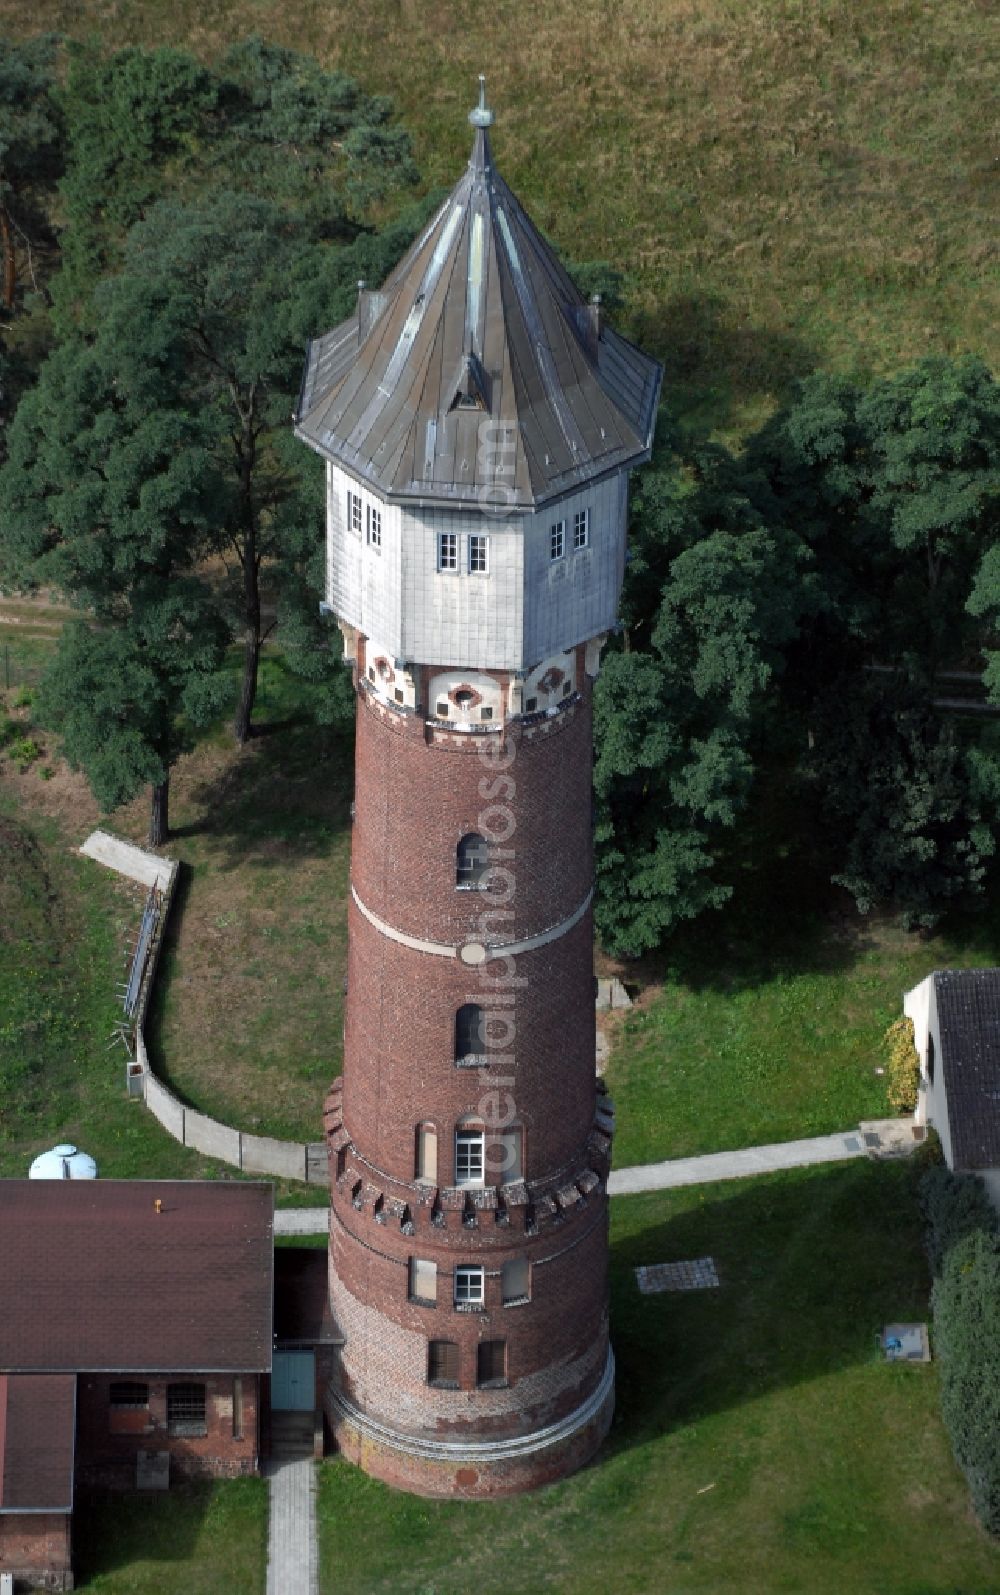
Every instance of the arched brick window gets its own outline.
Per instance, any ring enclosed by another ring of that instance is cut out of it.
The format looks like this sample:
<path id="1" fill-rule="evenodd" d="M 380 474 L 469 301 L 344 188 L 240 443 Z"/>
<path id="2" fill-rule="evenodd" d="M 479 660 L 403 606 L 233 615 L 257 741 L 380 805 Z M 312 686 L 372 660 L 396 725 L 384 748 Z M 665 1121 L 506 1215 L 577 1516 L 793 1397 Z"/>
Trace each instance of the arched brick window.
<path id="1" fill-rule="evenodd" d="M 477 1067 L 485 1063 L 485 1012 L 478 1004 L 465 1004 L 457 1010 L 455 1025 L 455 1063 L 460 1066 Z"/>
<path id="2" fill-rule="evenodd" d="M 456 885 L 461 888 L 478 889 L 484 883 L 489 867 L 489 847 L 485 839 L 477 833 L 467 833 L 458 843 L 456 863 Z"/>

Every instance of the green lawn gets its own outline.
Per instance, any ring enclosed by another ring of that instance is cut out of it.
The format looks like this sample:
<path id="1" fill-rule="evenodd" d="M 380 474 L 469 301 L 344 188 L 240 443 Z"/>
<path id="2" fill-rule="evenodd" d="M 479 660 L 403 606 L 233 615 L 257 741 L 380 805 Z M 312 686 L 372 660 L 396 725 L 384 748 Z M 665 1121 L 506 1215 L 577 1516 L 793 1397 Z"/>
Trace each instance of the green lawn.
<path id="1" fill-rule="evenodd" d="M 860 1163 L 613 1202 L 613 1336 L 618 1362 L 618 1411 L 610 1440 L 595 1467 L 531 1497 L 496 1503 L 427 1503 L 387 1490 L 341 1462 L 323 1464 L 320 1494 L 323 1595 L 460 1595 L 473 1587 L 519 1595 L 600 1587 L 616 1591 L 759 1595 L 979 1595 L 1000 1588 L 1000 1552 L 975 1526 L 939 1420 L 936 1369 L 892 1367 L 876 1359 L 874 1336 L 887 1319 L 927 1318 L 927 1284 L 910 1166 Z M 723 1284 L 718 1291 L 640 1298 L 631 1272 L 637 1263 L 713 1255 Z"/>
<path id="2" fill-rule="evenodd" d="M 111 874 L 76 856 L 54 822 L 31 818 L 0 789 L 0 1110 L 0 1177 L 24 1177 L 35 1153 L 62 1139 L 79 1144 L 94 1156 L 102 1173 L 123 1177 L 191 1177 L 211 1171 L 204 1161 L 175 1144 L 138 1102 L 126 1098 L 123 1049 L 105 1050 L 117 1013 L 113 988 L 123 975 L 122 949 L 129 929 L 134 933 L 141 910 L 139 900 Z"/>
<path id="3" fill-rule="evenodd" d="M 78 1500 L 74 1518 L 74 1559 L 78 1589 L 90 1595 L 264 1595 L 267 1536 L 267 1484 L 259 1478 L 176 1486 L 162 1496 L 116 1494 Z"/>
<path id="4" fill-rule="evenodd" d="M 466 0 L 224 0 L 210 8 L 190 0 L 45 0 L 0 0 L 0 34 L 59 28 L 83 38 L 100 29 L 110 47 L 134 42 L 182 44 L 212 58 L 245 33 L 258 32 L 358 76 L 368 90 L 391 93 L 412 130 L 426 183 L 454 184 L 469 153 L 468 112 L 482 70 L 498 113 L 495 146 L 502 172 L 547 234 L 577 260 L 608 259 L 627 274 L 628 327 L 666 360 L 666 394 L 683 412 L 736 432 L 759 419 L 796 374 L 820 364 L 847 370 L 893 369 L 927 351 L 996 353 L 997 285 L 993 257 L 991 102 L 995 89 L 996 13 L 978 1 L 836 0 L 805 6 L 798 0 L 541 0 L 526 19 L 523 0 L 496 0 L 486 8 Z"/>
<path id="5" fill-rule="evenodd" d="M 887 1025 L 900 1014 L 903 993 L 936 968 L 1000 963 L 1000 871 L 982 897 L 944 920 L 935 935 L 909 934 L 890 921 L 858 916 L 847 894 L 829 883 L 832 866 L 821 834 L 813 830 L 793 779 L 772 762 L 763 767 L 750 812 L 742 819 L 721 872 L 736 885 L 733 900 L 721 910 L 680 928 L 662 955 L 621 972 L 636 979 L 641 995 L 635 1008 L 611 1027 L 612 1051 L 607 1077 L 618 1111 L 615 1158 L 619 1166 L 832 1132 L 888 1112 L 883 1079 L 874 1072 L 885 1062 L 882 1040 Z"/>

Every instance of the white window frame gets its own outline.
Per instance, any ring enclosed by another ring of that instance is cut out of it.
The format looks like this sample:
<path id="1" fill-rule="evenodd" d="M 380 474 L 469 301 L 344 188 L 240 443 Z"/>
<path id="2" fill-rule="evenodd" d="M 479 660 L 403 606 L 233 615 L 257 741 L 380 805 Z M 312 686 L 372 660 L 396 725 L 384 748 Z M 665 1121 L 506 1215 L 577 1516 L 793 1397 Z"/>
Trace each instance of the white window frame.
<path id="1" fill-rule="evenodd" d="M 485 1266 L 480 1264 L 456 1265 L 454 1275 L 454 1304 L 456 1308 L 477 1308 L 485 1306 Z"/>
<path id="2" fill-rule="evenodd" d="M 590 542 L 590 509 L 588 507 L 573 513 L 573 547 L 575 551 L 588 547 Z"/>
<path id="3" fill-rule="evenodd" d="M 359 537 L 361 536 L 363 520 L 363 512 L 361 496 L 349 488 L 347 494 L 347 518 L 348 530 Z"/>
<path id="4" fill-rule="evenodd" d="M 485 534 L 469 534 L 468 541 L 467 564 L 469 573 L 475 575 L 484 575 L 489 574 L 489 537 Z M 476 562 L 481 556 L 481 563 Z"/>
<path id="5" fill-rule="evenodd" d="M 549 532 L 549 556 L 551 563 L 565 557 L 566 547 L 566 525 L 565 520 L 561 519 L 551 524 Z"/>
<path id="6" fill-rule="evenodd" d="M 381 551 L 382 541 L 382 515 L 381 510 L 370 503 L 367 507 L 366 528 L 367 542 L 369 546 L 374 547 L 377 551 Z"/>
<path id="7" fill-rule="evenodd" d="M 461 1128 L 455 1131 L 455 1187 L 482 1188 L 485 1184 L 485 1131 Z"/>
<path id="8" fill-rule="evenodd" d="M 453 532 L 438 532 L 437 537 L 437 568 L 439 572 L 456 573 L 459 568 L 459 557 L 458 534 Z"/>

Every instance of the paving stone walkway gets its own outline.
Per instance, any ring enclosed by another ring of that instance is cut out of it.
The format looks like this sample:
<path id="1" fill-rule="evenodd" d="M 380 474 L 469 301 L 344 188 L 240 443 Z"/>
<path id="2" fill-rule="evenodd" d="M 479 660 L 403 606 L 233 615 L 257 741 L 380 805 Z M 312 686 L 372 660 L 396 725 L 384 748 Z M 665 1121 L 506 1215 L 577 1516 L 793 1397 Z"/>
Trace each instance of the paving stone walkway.
<path id="1" fill-rule="evenodd" d="M 611 1196 L 644 1192 L 745 1177 L 789 1168 L 849 1160 L 866 1155 L 866 1148 L 859 1131 L 845 1131 L 831 1135 L 617 1169 L 611 1172 L 608 1189 Z M 288 1235 L 313 1235 L 328 1230 L 329 1211 L 326 1207 L 281 1210 L 275 1213 L 275 1233 Z"/>
<path id="2" fill-rule="evenodd" d="M 859 1131 L 847 1131 L 831 1135 L 617 1169 L 612 1171 L 608 1184 L 609 1196 L 624 1195 L 739 1178 L 802 1166 L 842 1161 L 866 1155 L 866 1149 Z"/>
<path id="3" fill-rule="evenodd" d="M 318 1565 L 315 1498 L 316 1484 L 313 1458 L 279 1459 L 269 1465 L 269 1520 L 266 1595 L 318 1595 Z"/>

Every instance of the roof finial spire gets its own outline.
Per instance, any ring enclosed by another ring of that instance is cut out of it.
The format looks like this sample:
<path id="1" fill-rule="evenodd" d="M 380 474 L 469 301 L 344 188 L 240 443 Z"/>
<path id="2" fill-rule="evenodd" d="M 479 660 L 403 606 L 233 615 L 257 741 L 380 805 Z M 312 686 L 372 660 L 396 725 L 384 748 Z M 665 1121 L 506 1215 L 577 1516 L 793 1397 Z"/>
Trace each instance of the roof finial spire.
<path id="1" fill-rule="evenodd" d="M 469 113 L 469 121 L 476 129 L 484 129 L 490 127 L 494 121 L 494 113 L 486 104 L 486 86 L 485 74 L 480 73 L 479 78 L 480 95 L 478 106 Z"/>

